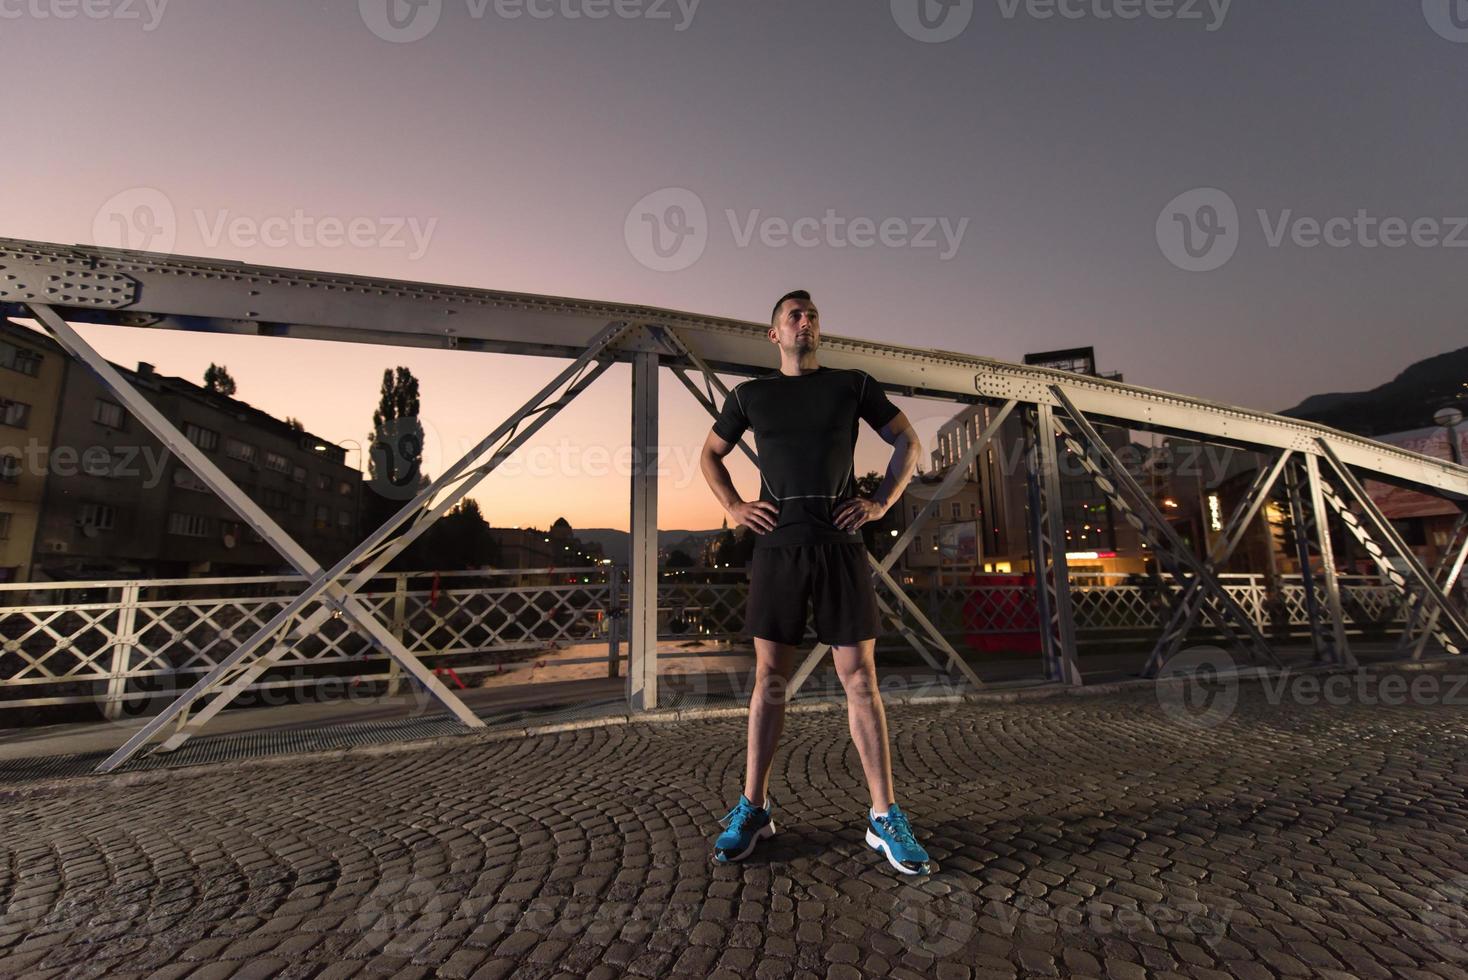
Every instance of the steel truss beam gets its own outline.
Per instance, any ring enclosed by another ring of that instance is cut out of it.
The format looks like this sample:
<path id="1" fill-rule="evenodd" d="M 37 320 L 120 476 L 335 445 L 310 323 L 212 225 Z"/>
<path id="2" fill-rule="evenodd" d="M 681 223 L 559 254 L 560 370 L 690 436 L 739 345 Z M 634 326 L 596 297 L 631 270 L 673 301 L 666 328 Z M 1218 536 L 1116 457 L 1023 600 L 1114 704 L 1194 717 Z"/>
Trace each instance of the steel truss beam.
<path id="1" fill-rule="evenodd" d="M 1253 482 L 1239 502 L 1204 565 L 1209 573 L 1216 575 L 1219 569 L 1230 558 L 1270 494 L 1293 453 L 1285 451 L 1268 467 L 1260 467 Z M 1155 677 L 1176 653 L 1183 640 L 1196 623 L 1200 611 L 1201 593 L 1196 577 L 1173 605 L 1169 620 L 1143 669 L 1143 676 Z"/>
<path id="2" fill-rule="evenodd" d="M 1251 644 L 1246 652 L 1255 663 L 1266 659 L 1275 666 L 1282 665 L 1249 616 L 1179 538 L 1146 493 L 1116 457 L 1085 416 L 1070 401 L 1066 394 L 1057 387 L 1054 392 L 1084 440 L 1084 446 L 1058 417 L 1053 420 L 1069 449 L 1091 476 L 1096 485 L 1132 526 L 1149 541 L 1158 560 L 1186 591 L 1190 583 L 1189 574 L 1201 585 L 1204 600 L 1212 598 L 1217 610 L 1204 603 L 1203 609 L 1231 642 L 1236 642 L 1229 620 L 1243 632 Z"/>
<path id="3" fill-rule="evenodd" d="M 1375 565 L 1380 575 L 1396 589 L 1411 612 L 1409 622 L 1416 619 L 1416 613 L 1428 604 L 1423 594 L 1409 587 L 1406 577 L 1392 565 L 1378 542 L 1327 480 L 1318 477 L 1319 493 L 1339 518 L 1346 529 L 1365 550 Z M 1447 652 L 1455 655 L 1460 652 L 1446 632 L 1436 627 L 1436 616 L 1429 627 L 1430 633 L 1436 636 Z"/>
<path id="4" fill-rule="evenodd" d="M 901 618 L 879 599 L 879 603 L 891 622 L 930 666 L 951 676 L 963 675 L 977 690 L 983 683 L 936 627 L 890 575 L 885 567 L 868 553 L 867 558 L 874 575 L 915 619 L 922 630 L 947 658 L 946 667 L 940 663 Z M 679 357 L 699 370 L 709 388 L 709 394 L 700 391 L 682 369 L 675 367 L 675 373 L 709 414 L 716 418 L 720 412 L 712 397 L 712 389 L 717 388 L 722 398 L 729 398 L 729 390 L 709 365 L 690 346 L 677 330 L 671 328 L 660 331 L 668 347 Z M 829 644 L 817 643 L 793 673 L 786 691 L 787 698 L 795 695 L 830 649 Z M 741 437 L 739 446 L 748 458 L 758 467 L 758 457 Z M 997 431 L 997 426 L 992 426 L 989 435 Z M 925 507 L 924 516 L 931 511 Z"/>
<path id="5" fill-rule="evenodd" d="M 751 376 L 768 368 L 767 325 L 634 305 L 273 268 L 207 259 L 0 239 L 0 312 L 18 312 L 30 301 L 67 308 L 71 319 L 142 327 L 573 357 L 585 350 L 597 330 L 609 320 L 678 328 L 715 370 Z M 1051 390 L 1058 385 L 1081 411 L 1101 422 L 1185 436 L 1247 449 L 1316 451 L 1314 441 L 1324 435 L 1347 464 L 1392 483 L 1468 498 L 1468 468 L 1308 422 L 1108 380 L 968 355 L 828 336 L 823 340 L 823 364 L 864 369 L 891 391 L 915 395 L 1059 405 Z M 629 336 L 615 346 L 623 357 L 656 347 L 642 337 Z"/>
<path id="6" fill-rule="evenodd" d="M 1453 604 L 1397 531 L 1385 517 L 1361 484 L 1335 451 L 1331 443 L 1323 438 L 1317 441 L 1320 449 L 1374 533 L 1389 544 L 1406 565 L 1409 574 L 1423 594 L 1423 599 L 1435 603 L 1440 614 L 1464 642 L 1468 642 L 1468 620 Z"/>
<path id="7" fill-rule="evenodd" d="M 1027 409 L 1023 417 L 1025 438 L 1031 550 L 1041 634 L 1044 670 L 1047 680 L 1075 685 L 1083 683 L 1077 657 L 1074 619 L 1065 542 L 1064 514 L 1054 422 L 1049 405 L 1041 403 Z"/>
<path id="8" fill-rule="evenodd" d="M 43 310 L 73 335 L 65 319 L 141 327 L 582 358 L 611 320 L 624 326 L 597 357 L 599 373 L 610 360 L 634 361 L 646 354 L 674 366 L 688 359 L 666 341 L 672 336 L 698 347 L 698 369 L 752 376 L 768 369 L 766 326 L 656 308 L 262 267 L 230 262 L 0 239 L 0 314 L 38 317 L 54 332 Z M 1468 468 L 1307 422 L 1093 377 L 965 355 L 827 336 L 822 361 L 832 367 L 863 369 L 893 394 L 1063 409 L 1085 433 L 1090 421 L 1174 434 L 1253 451 L 1299 451 L 1309 469 L 1325 454 L 1353 496 L 1364 496 L 1347 466 L 1390 484 L 1438 493 L 1463 506 L 1468 500 Z M 381 644 L 392 639 L 378 624 L 357 622 L 364 609 L 333 579 L 312 582 L 320 602 L 347 615 Z M 917 607 L 874 560 L 872 567 L 925 633 L 975 685 L 978 680 Z M 1232 639 L 1227 617 L 1237 615 L 1236 605 L 1207 577 L 1198 581 L 1193 602 Z M 288 626 L 301 634 L 303 602 L 275 619 L 219 666 L 230 670 Z M 1441 617 L 1462 634 L 1463 619 L 1408 550 L 1411 577 L 1425 580 L 1434 624 Z M 1322 641 L 1307 554 L 1302 566 L 1317 645 Z M 429 674 L 424 687 L 451 707 L 458 700 Z M 1135 526 L 1141 522 L 1113 485 L 1110 497 Z M 1303 509 L 1291 466 L 1287 466 L 1294 517 Z M 1256 649 L 1275 659 L 1250 621 L 1244 619 Z M 1367 498 L 1363 508 L 1369 525 L 1384 520 Z M 1399 539 L 1389 525 L 1377 536 L 1402 550 Z M 372 559 L 389 545 L 380 540 L 358 559 Z M 1343 638 L 1337 587 L 1332 620 Z M 1065 675 L 1064 659 L 1048 661 L 1046 670 Z M 1046 613 L 1058 631 L 1072 616 Z M 1188 589 L 1186 568 L 1168 569 Z M 1141 511 L 1153 522 L 1161 516 L 1147 505 Z M 1055 429 L 1076 445 L 1058 418 Z M 1324 499 L 1314 501 L 1324 524 Z M 1350 656 L 1342 641 L 1334 656 Z M 177 450 L 188 461 L 191 444 Z M 1171 533 L 1164 519 L 1157 533 Z"/>
<path id="9" fill-rule="evenodd" d="M 1445 595 L 1451 597 L 1468 555 L 1468 511 L 1464 511 L 1456 522 L 1434 572 L 1434 579 L 1439 582 Z M 1422 659 L 1428 637 L 1434 634 L 1440 614 L 1439 610 L 1434 607 L 1425 628 L 1420 631 L 1414 643 L 1412 639 L 1425 603 L 1413 603 L 1409 601 L 1403 605 L 1410 608 L 1407 624 L 1396 648 L 1396 655 L 1404 655 L 1408 646 L 1412 647 L 1411 659 L 1416 660 Z"/>
<path id="10" fill-rule="evenodd" d="M 648 711 L 658 708 L 657 609 L 658 593 L 657 473 L 658 467 L 658 361 L 656 353 L 646 352 L 635 356 L 632 367 L 632 466 L 630 496 L 629 547 L 628 671 L 626 689 L 629 708 L 634 711 Z"/>
<path id="11" fill-rule="evenodd" d="M 1285 473 L 1292 532 L 1302 580 L 1303 595 L 1314 652 L 1312 662 L 1339 662 L 1340 658 L 1336 651 L 1335 633 L 1326 634 L 1322 626 L 1323 620 L 1315 585 L 1315 578 L 1311 560 L 1311 537 L 1314 533 L 1317 516 L 1306 508 L 1297 470 L 1304 468 L 1303 457 L 1300 467 L 1288 466 Z M 1325 540 L 1329 543 L 1328 532 Z M 1343 655 L 1350 656 L 1347 650 Z"/>
<path id="12" fill-rule="evenodd" d="M 387 565 L 484 480 L 611 366 L 611 360 L 594 357 L 603 352 L 604 343 L 598 343 L 582 358 L 576 360 L 504 422 L 363 541 L 326 574 L 335 577 L 352 574 L 346 590 L 356 593 L 384 570 Z M 179 709 L 177 730 L 159 745 L 158 751 L 174 751 L 293 649 L 293 642 L 277 642 L 270 651 L 253 661 L 239 661 Z M 324 624 L 330 611 L 321 607 L 290 631 L 287 641 L 310 635 Z M 208 705 L 195 715 L 189 716 L 190 705 L 215 691 Z M 497 444 L 489 459 L 471 471 L 469 465 Z M 548 398 L 567 384 L 569 388 L 555 401 L 547 403 Z M 369 563 L 353 575 L 350 568 L 365 559 Z M 429 503 L 446 487 L 450 492 L 435 503 Z M 519 424 L 529 418 L 529 426 L 517 434 Z M 407 522 L 402 535 L 390 536 Z M 609 331 L 626 329 L 617 324 Z"/>
<path id="13" fill-rule="evenodd" d="M 1355 666 L 1356 659 L 1349 646 L 1339 578 L 1330 531 L 1328 512 L 1324 504 L 1323 482 L 1320 478 L 1318 461 L 1314 455 L 1306 455 L 1304 459 L 1311 502 L 1311 512 L 1314 516 L 1315 546 L 1321 558 L 1321 576 L 1331 619 L 1331 641 L 1329 645 L 1333 662 L 1345 666 Z"/>
<path id="14" fill-rule="evenodd" d="M 309 584 L 270 621 L 205 675 L 98 766 L 97 772 L 110 772 L 134 756 L 155 734 L 207 692 L 232 676 L 235 669 L 260 647 L 283 634 L 309 602 L 318 599 L 324 604 L 308 622 L 318 627 L 333 612 L 343 614 L 394 661 L 417 680 L 466 727 L 483 727 L 483 722 L 416 657 L 354 595 L 376 572 L 376 567 L 345 586 L 338 580 L 363 556 L 377 552 L 385 540 L 441 488 L 462 478 L 465 467 L 478 453 L 469 454 L 329 571 L 325 569 L 197 448 L 99 354 L 87 344 L 57 312 L 43 304 L 32 304 L 29 311 L 44 325 L 62 347 L 91 370 L 122 404 L 197 476 L 288 561 Z M 479 481 L 475 479 L 464 484 L 380 562 L 385 563 Z M 628 328 L 622 323 L 604 329 L 601 348 Z M 505 425 L 479 446 L 480 453 L 507 430 Z M 580 361 L 565 370 L 563 377 L 581 370 L 585 363 Z M 224 706 L 222 701 L 212 706 L 200 724 Z M 174 747 L 192 732 L 179 731 Z M 235 694 L 244 687 L 231 685 Z"/>

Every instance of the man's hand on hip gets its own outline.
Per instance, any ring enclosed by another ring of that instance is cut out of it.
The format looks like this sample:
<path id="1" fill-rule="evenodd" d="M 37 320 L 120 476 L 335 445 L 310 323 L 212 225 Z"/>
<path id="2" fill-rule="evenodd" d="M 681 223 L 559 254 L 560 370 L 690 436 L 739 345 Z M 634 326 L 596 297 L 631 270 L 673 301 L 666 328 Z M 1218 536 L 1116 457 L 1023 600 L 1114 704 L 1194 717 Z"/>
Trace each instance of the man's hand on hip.
<path id="1" fill-rule="evenodd" d="M 737 525 L 743 525 L 760 534 L 767 533 L 775 528 L 779 514 L 777 505 L 771 501 L 758 500 L 750 502 L 737 502 L 728 508 L 728 512 Z"/>
<path id="2" fill-rule="evenodd" d="M 839 529 L 846 531 L 854 531 L 866 523 L 879 519 L 886 513 L 887 508 L 868 498 L 856 497 L 844 501 L 837 507 L 834 517 L 834 522 Z"/>

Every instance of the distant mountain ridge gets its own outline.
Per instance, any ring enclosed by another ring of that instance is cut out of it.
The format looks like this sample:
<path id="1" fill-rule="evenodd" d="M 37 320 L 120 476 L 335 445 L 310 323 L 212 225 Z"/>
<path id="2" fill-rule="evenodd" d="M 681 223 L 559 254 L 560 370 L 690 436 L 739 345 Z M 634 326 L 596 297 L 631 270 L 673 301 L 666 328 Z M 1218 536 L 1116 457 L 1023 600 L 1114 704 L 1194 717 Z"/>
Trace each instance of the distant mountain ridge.
<path id="1" fill-rule="evenodd" d="M 1310 396 L 1298 405 L 1277 414 L 1319 423 L 1361 435 L 1370 436 L 1430 427 L 1436 410 L 1446 404 L 1468 404 L 1468 346 L 1413 363 L 1390 381 L 1368 391 L 1323 393 Z"/>

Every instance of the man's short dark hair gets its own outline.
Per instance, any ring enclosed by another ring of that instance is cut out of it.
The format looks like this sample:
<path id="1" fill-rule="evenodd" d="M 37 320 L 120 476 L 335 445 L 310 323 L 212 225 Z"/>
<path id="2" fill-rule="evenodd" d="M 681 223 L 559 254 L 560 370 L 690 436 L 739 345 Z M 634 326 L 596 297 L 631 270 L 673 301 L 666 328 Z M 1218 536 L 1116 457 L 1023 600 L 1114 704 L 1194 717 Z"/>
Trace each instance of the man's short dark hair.
<path id="1" fill-rule="evenodd" d="M 787 300 L 796 299 L 806 301 L 811 301 L 810 293 L 805 290 L 795 290 L 786 294 L 779 299 L 772 310 L 771 319 L 773 325 L 782 307 Z"/>

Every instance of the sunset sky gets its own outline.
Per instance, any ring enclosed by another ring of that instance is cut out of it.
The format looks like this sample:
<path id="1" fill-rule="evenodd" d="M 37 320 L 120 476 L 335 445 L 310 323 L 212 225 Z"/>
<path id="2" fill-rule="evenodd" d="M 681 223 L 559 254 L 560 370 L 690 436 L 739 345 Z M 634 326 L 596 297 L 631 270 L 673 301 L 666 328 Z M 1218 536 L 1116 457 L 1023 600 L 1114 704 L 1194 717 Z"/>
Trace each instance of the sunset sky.
<path id="1" fill-rule="evenodd" d="M 630 302 L 760 321 L 783 291 L 810 288 L 830 333 L 1018 360 L 1028 351 L 1094 344 L 1102 370 L 1121 370 L 1130 382 L 1267 410 L 1287 408 L 1313 392 L 1373 388 L 1416 360 L 1464 344 L 1465 250 L 1417 239 L 1393 248 L 1371 241 L 1382 221 L 1437 222 L 1445 239 L 1468 209 L 1468 43 L 1420 3 L 1252 2 L 1197 4 L 1203 20 L 1098 18 L 1115 0 L 1087 0 L 1076 19 L 1034 16 L 1033 3 L 975 2 L 962 33 L 939 44 L 910 36 L 905 2 L 642 1 L 642 16 L 590 18 L 596 0 L 516 4 L 429 0 L 437 20 L 420 40 L 384 40 L 383 0 L 134 3 L 110 16 L 56 17 L 62 8 L 42 0 L 0 20 L 0 46 L 11 82 L 0 236 L 66 243 L 129 244 L 254 263 Z M 480 437 L 555 373 L 562 361 L 91 327 L 82 331 L 111 360 L 199 380 L 210 361 L 227 364 L 245 401 L 339 441 L 365 438 L 383 367 L 406 364 L 421 378 L 430 473 Z M 629 370 L 620 365 L 543 432 L 517 472 L 494 477 L 477 493 L 491 523 L 626 527 L 627 477 L 606 464 L 629 439 Z M 664 374 L 661 421 L 665 458 L 659 522 L 663 528 L 717 526 L 722 516 L 696 469 L 708 419 L 671 374 Z M 1179 269 L 1162 241 L 1178 196 L 1207 187 L 1223 191 L 1238 210 L 1237 253 L 1210 272 Z M 637 234 L 645 202 L 659 214 L 684 218 L 705 243 L 695 261 L 668 272 Z M 926 444 L 951 407 L 902 400 Z M 880 469 L 886 447 L 864 432 L 858 467 Z M 1300 218 L 1337 225 L 1338 243 L 1316 243 Z M 883 241 L 860 247 L 860 223 L 890 228 Z M 334 244 L 332 223 L 361 228 L 356 244 Z M 753 472 L 740 461 L 735 479 L 752 496 Z M 706 214 L 669 211 L 691 194 Z M 768 217 L 806 228 L 791 238 Z"/>

